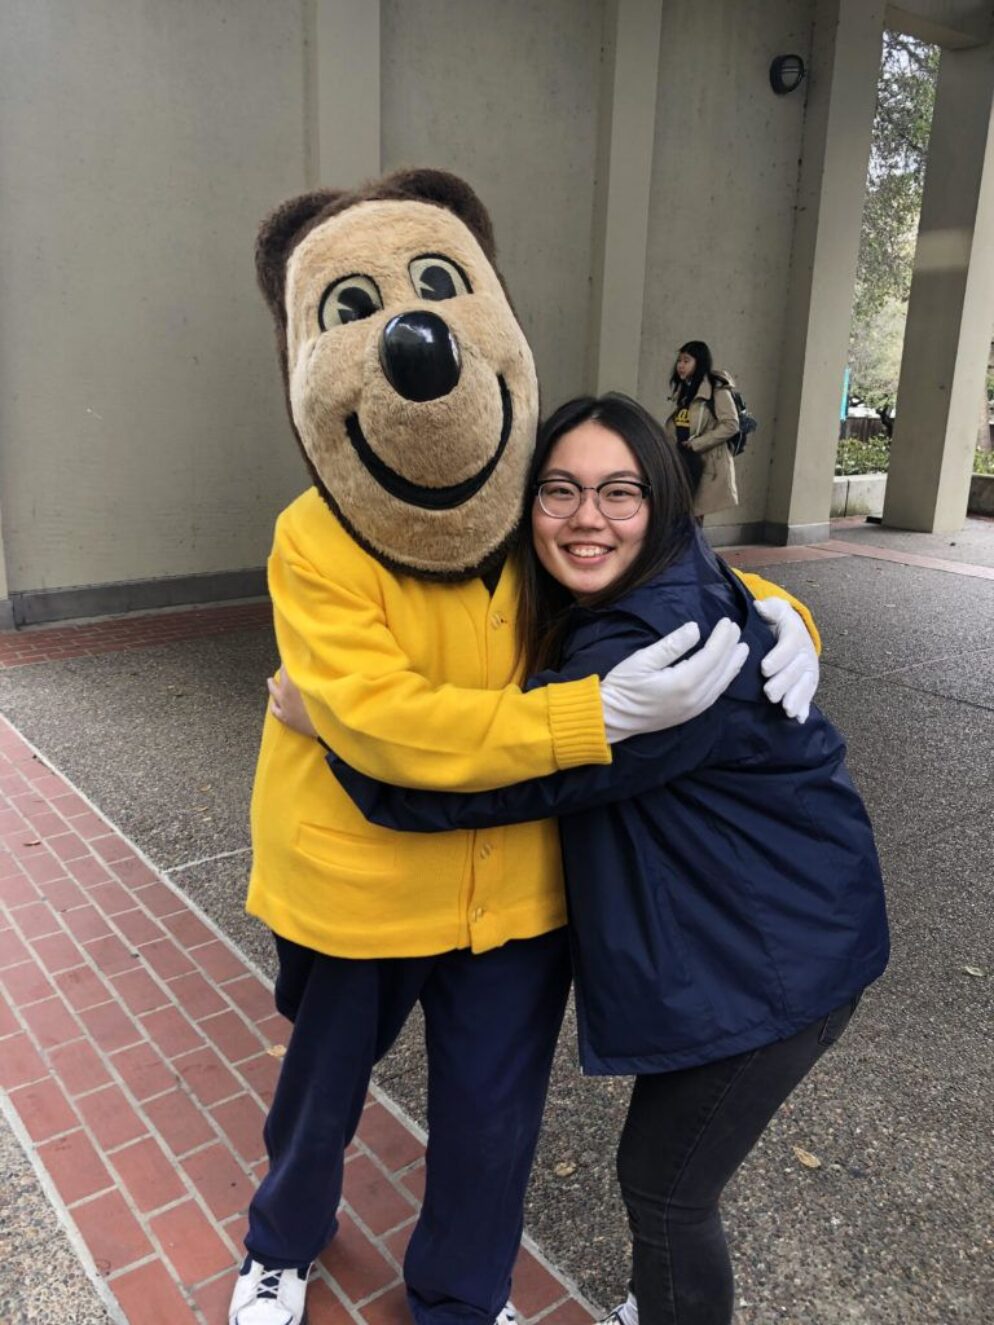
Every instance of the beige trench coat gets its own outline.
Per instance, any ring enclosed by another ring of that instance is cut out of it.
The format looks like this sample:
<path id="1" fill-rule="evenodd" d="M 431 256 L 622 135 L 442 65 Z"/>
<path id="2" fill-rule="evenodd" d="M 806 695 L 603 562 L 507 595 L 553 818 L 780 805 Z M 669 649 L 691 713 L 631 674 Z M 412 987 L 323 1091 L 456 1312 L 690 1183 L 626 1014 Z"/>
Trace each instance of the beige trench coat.
<path id="1" fill-rule="evenodd" d="M 705 377 L 689 407 L 690 448 L 702 456 L 704 468 L 695 499 L 694 513 L 701 516 L 738 505 L 734 460 L 725 442 L 738 431 L 738 416 L 730 391 L 719 386 L 713 393 L 712 413 L 712 383 Z M 673 445 L 677 445 L 675 407 L 664 423 L 664 434 Z M 728 373 L 715 369 L 715 374 L 736 385 Z"/>

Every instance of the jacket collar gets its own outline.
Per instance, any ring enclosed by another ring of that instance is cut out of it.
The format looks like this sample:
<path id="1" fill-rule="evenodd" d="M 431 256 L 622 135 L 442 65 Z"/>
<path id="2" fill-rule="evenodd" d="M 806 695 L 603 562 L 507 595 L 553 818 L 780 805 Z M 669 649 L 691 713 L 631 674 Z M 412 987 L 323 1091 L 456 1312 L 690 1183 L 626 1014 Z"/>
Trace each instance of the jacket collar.
<path id="1" fill-rule="evenodd" d="M 714 393 L 711 380 L 706 376 L 701 382 L 695 395 L 694 400 L 710 401 Z M 730 387 L 734 387 L 735 383 L 730 373 L 722 369 L 714 368 L 711 374 L 726 381 Z M 678 390 L 669 395 L 669 400 L 676 401 L 679 395 Z"/>
<path id="2" fill-rule="evenodd" d="M 719 562 L 699 527 L 693 523 L 688 541 L 680 555 L 664 572 L 665 582 L 669 585 L 682 585 L 693 586 L 718 582 L 724 578 Z M 651 585 L 646 585 L 635 591 L 632 598 L 643 592 L 651 593 Z"/>

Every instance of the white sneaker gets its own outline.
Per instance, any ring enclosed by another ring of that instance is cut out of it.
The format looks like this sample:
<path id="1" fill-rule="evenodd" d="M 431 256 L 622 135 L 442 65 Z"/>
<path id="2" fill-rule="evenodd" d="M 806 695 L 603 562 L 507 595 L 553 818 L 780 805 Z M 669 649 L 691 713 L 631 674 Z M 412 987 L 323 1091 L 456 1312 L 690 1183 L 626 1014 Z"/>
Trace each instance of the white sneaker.
<path id="1" fill-rule="evenodd" d="M 238 1276 L 229 1308 L 228 1325 L 305 1325 L 305 1300 L 309 1270 L 285 1269 L 268 1269 L 259 1262 L 249 1259 Z"/>
<path id="2" fill-rule="evenodd" d="M 501 1310 L 495 1320 L 495 1325 L 517 1325 L 518 1318 L 515 1310 L 509 1301 Z"/>
<path id="3" fill-rule="evenodd" d="M 598 1325 L 639 1325 L 637 1301 L 632 1293 L 629 1293 L 626 1301 L 611 1311 Z"/>

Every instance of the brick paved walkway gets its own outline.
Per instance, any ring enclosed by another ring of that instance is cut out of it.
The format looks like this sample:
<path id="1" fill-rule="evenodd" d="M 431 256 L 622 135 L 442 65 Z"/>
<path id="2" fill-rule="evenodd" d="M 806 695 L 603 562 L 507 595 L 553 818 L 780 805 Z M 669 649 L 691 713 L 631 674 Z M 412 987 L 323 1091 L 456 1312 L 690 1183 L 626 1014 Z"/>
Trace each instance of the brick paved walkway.
<path id="1" fill-rule="evenodd" d="M 0 1095 L 6 1112 L 113 1315 L 134 1325 L 224 1322 L 250 1194 L 265 1166 L 261 1130 L 290 1026 L 273 1011 L 271 992 L 228 941 L 4 721 L 0 719 L 0 978 L 7 998 L 0 1006 Z M 320 1261 L 309 1295 L 310 1325 L 357 1321 L 380 1325 L 407 1320 L 399 1266 L 424 1187 L 423 1137 L 374 1090 L 348 1155 L 340 1233 Z M 586 1325 L 591 1314 L 569 1286 L 527 1248 L 515 1268 L 514 1301 L 523 1316 L 556 1325 Z M 152 643 L 157 624 L 163 639 L 181 637 L 163 614 L 147 618 L 131 638 Z M 88 629 L 88 652 L 100 649 L 100 623 Z M 61 629 L 31 634 L 34 642 L 68 633 Z M 122 623 L 108 623 L 108 634 L 116 642 Z"/>
<path id="2" fill-rule="evenodd" d="M 114 1318 L 135 1325 L 222 1323 L 240 1250 L 247 1201 L 265 1165 L 260 1130 L 290 1027 L 273 1011 L 270 989 L 225 938 L 5 721 L 0 718 L 0 981 L 7 995 L 0 1007 L 0 1101 Z M 310 1325 L 353 1321 L 381 1325 L 407 1320 L 399 1264 L 416 1214 L 424 1176 L 423 1137 L 379 1091 L 372 1092 L 347 1160 L 341 1231 L 321 1261 L 309 1294 Z M 269 604 L 251 602 L 0 633 L 0 668 L 144 647 L 262 624 L 270 619 Z M 587 1325 L 592 1315 L 571 1286 L 529 1246 L 516 1267 L 513 1296 L 521 1315 L 553 1325 Z M 993 569 L 834 540 L 816 546 L 725 548 L 726 559 L 745 568 L 845 556 L 871 557 L 981 578 L 994 577 Z"/>

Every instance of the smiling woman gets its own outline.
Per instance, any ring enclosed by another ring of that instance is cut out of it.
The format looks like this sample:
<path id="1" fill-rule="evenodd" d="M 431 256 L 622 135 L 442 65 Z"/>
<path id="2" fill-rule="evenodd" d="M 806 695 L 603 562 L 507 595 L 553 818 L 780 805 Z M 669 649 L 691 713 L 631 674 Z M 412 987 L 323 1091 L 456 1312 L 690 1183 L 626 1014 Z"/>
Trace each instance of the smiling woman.
<path id="1" fill-rule="evenodd" d="M 632 1295 L 604 1325 L 681 1321 L 731 1325 L 734 1284 L 719 1208 L 722 1191 L 791 1092 L 846 1029 L 864 988 L 883 971 L 889 950 L 882 884 L 870 823 L 844 765 L 844 741 L 817 709 L 800 725 L 768 702 L 761 661 L 770 639 L 762 608 L 708 546 L 692 518 L 692 497 L 679 456 L 656 421 L 632 399 L 615 394 L 568 402 L 545 423 L 538 438 L 530 522 L 517 552 L 528 594 L 520 625 L 528 694 L 595 672 L 603 678 L 602 699 L 621 656 L 690 620 L 703 632 L 727 616 L 740 627 L 748 660 L 717 702 L 690 722 L 614 745 L 612 765 L 574 769 L 476 794 L 445 794 L 379 783 L 329 754 L 332 772 L 374 826 L 450 837 L 452 828 L 487 832 L 558 814 L 566 875 L 581 1062 L 587 1073 L 637 1077 L 618 1151 L 618 1173 L 633 1235 Z"/>
<path id="2" fill-rule="evenodd" d="M 650 489 L 640 465 L 621 437 L 598 421 L 588 420 L 561 437 L 552 450 L 540 477 L 532 523 L 535 552 L 545 570 L 575 595 L 582 598 L 608 586 L 631 566 L 642 546 L 648 525 Z"/>
<path id="3" fill-rule="evenodd" d="M 543 426 L 533 467 L 535 499 L 531 511 L 531 538 L 535 556 L 520 556 L 524 608 L 520 618 L 521 647 L 529 673 L 554 665 L 569 618 L 566 610 L 575 598 L 594 608 L 619 597 L 654 574 L 660 574 L 679 555 L 684 537 L 684 518 L 693 501 L 686 473 L 675 447 L 661 441 L 658 425 L 646 411 L 625 396 L 609 394 L 597 402 L 585 396 L 562 406 Z"/>

